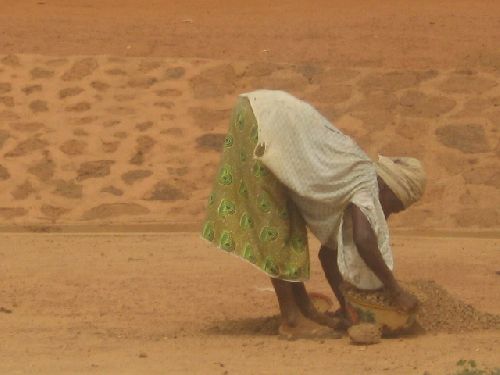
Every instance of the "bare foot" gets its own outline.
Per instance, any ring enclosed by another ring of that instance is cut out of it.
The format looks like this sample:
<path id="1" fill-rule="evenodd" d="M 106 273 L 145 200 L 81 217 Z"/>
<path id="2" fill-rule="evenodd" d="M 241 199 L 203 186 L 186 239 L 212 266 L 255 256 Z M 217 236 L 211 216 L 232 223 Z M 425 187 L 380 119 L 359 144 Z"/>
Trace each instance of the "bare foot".
<path id="1" fill-rule="evenodd" d="M 335 329 L 341 328 L 343 326 L 341 320 L 337 317 L 329 315 L 330 314 L 320 312 L 314 308 L 310 308 L 304 312 L 304 316 L 308 319 L 320 325 L 329 327 Z"/>
<path id="2" fill-rule="evenodd" d="M 295 320 L 293 325 L 287 322 L 282 323 L 279 328 L 279 333 L 281 337 L 289 340 L 300 339 L 300 338 L 317 339 L 326 338 L 337 339 L 342 337 L 341 333 L 334 330 L 325 326 L 319 324 L 309 319 L 302 315 L 299 315 Z"/>

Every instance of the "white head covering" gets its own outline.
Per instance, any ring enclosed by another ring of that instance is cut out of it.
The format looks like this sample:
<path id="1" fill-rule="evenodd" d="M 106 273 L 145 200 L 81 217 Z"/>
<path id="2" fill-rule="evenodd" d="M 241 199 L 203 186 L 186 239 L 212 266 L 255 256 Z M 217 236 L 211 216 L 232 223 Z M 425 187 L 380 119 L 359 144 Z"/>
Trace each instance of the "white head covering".
<path id="1" fill-rule="evenodd" d="M 379 155 L 378 160 L 375 164 L 376 165 L 377 173 L 403 204 L 405 208 L 409 207 L 413 203 L 420 199 L 424 191 L 426 183 L 426 175 L 421 163 L 418 159 L 407 157 L 386 157 Z"/>

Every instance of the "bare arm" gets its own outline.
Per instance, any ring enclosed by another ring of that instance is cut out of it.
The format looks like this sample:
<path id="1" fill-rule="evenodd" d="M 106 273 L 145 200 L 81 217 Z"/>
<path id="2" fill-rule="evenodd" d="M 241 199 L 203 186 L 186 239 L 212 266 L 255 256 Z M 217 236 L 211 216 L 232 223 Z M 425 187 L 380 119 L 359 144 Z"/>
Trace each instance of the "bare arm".
<path id="1" fill-rule="evenodd" d="M 359 253 L 361 257 L 367 265 L 374 273 L 384 285 L 384 286 L 390 290 L 397 290 L 399 286 L 392 273 L 386 264 L 378 247 L 378 240 L 367 218 L 356 205 L 352 205 L 353 238 Z"/>
<path id="2" fill-rule="evenodd" d="M 404 310 L 412 310 L 417 307 L 418 302 L 416 298 L 406 292 L 400 287 L 393 274 L 386 264 L 379 250 L 377 238 L 367 218 L 357 206 L 352 205 L 353 238 L 360 256 L 368 266 L 385 286 L 393 295 L 397 304 Z"/>
<path id="3" fill-rule="evenodd" d="M 343 281 L 340 271 L 338 267 L 337 258 L 338 251 L 336 247 L 334 248 L 322 246 L 319 252 L 319 258 L 327 280 L 339 302 L 342 311 L 345 312 L 345 301 L 342 293 L 340 289 L 340 286 Z"/>

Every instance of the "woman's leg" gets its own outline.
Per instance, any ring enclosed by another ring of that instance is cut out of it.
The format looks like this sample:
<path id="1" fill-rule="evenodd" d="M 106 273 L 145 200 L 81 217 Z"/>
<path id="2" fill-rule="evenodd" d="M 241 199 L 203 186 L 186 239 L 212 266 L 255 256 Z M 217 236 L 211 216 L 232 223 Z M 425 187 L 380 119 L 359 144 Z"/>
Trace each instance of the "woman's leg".
<path id="1" fill-rule="evenodd" d="M 272 283 L 274 287 L 276 293 L 281 314 L 282 322 L 287 324 L 291 326 L 295 326 L 297 321 L 301 314 L 299 306 L 297 305 L 292 287 L 292 283 L 275 278 L 271 278 Z"/>
<path id="2" fill-rule="evenodd" d="M 298 306 L 303 315 L 319 324 L 328 326 L 332 328 L 337 328 L 341 326 L 340 320 L 325 314 L 321 313 L 317 310 L 308 294 L 304 284 L 305 283 L 293 283 L 292 287 L 295 299 Z"/>
<path id="3" fill-rule="evenodd" d="M 301 338 L 318 338 L 323 337 L 334 338 L 338 338 L 341 336 L 336 332 L 307 318 L 303 315 L 294 295 L 293 283 L 273 278 L 271 280 L 277 296 L 282 320 L 279 331 L 280 335 L 288 339 Z"/>

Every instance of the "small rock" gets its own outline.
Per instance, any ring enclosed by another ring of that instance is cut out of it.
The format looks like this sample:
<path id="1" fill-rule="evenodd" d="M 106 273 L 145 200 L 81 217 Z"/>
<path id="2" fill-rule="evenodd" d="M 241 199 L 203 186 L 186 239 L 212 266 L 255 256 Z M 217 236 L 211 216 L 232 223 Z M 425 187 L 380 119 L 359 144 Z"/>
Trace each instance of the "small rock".
<path id="1" fill-rule="evenodd" d="M 379 343 L 381 339 L 381 331 L 380 327 L 374 324 L 366 323 L 362 323 L 350 327 L 348 330 L 348 334 L 351 340 L 351 344 L 362 345 L 369 345 Z"/>

